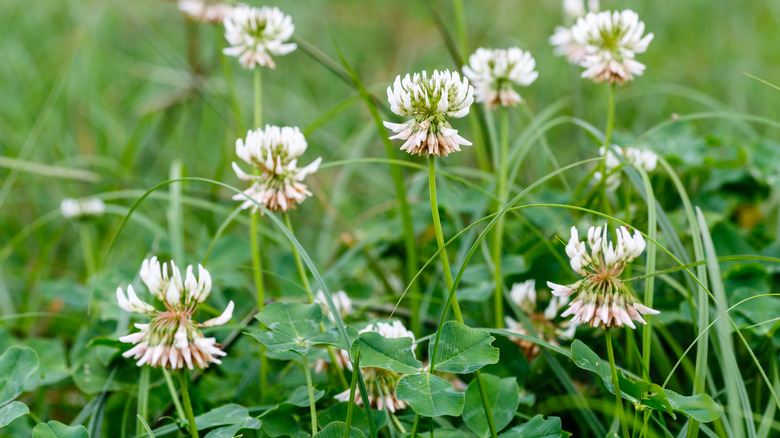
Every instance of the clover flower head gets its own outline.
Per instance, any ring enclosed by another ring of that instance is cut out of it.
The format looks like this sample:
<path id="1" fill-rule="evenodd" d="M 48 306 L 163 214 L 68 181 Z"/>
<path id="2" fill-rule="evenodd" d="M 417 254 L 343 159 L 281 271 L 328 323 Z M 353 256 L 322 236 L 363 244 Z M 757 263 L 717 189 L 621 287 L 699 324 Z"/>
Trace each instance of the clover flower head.
<path id="1" fill-rule="evenodd" d="M 558 339 L 570 339 L 574 329 L 571 323 L 562 323 L 555 320 L 560 309 L 568 303 L 568 297 L 560 297 L 553 295 L 543 312 L 537 311 L 537 294 L 535 286 L 535 280 L 531 279 L 521 283 L 517 283 L 512 286 L 510 293 L 510 299 L 527 315 L 530 322 L 540 337 L 551 344 L 558 345 Z M 539 348 L 537 344 L 531 341 L 517 337 L 509 338 L 522 349 L 529 361 L 539 354 Z M 504 321 L 508 331 L 527 336 L 531 334 L 522 323 L 507 316 Z"/>
<path id="2" fill-rule="evenodd" d="M 290 16 L 283 13 L 278 8 L 265 6 L 258 8 L 242 4 L 233 9 L 232 13 L 224 19 L 225 37 L 231 46 L 223 50 L 224 55 L 237 57 L 244 68 L 254 69 L 256 65 L 265 66 L 275 69 L 275 63 L 271 55 L 277 56 L 289 54 L 297 48 L 296 43 L 287 43 L 295 29 Z"/>
<path id="3" fill-rule="evenodd" d="M 573 20 L 585 16 L 586 12 L 585 4 L 585 0 L 563 0 L 563 9 L 566 16 Z M 587 9 L 591 12 L 598 12 L 600 6 L 599 4 L 599 0 L 588 0 L 587 5 Z"/>
<path id="4" fill-rule="evenodd" d="M 441 72 L 436 70 L 429 77 L 425 71 L 412 75 L 408 74 L 402 79 L 400 75 L 396 77 L 394 84 L 387 89 L 388 100 L 394 113 L 400 116 L 410 116 L 414 118 L 400 124 L 385 121 L 383 125 L 397 134 L 388 138 L 407 140 L 400 149 L 412 154 L 420 155 L 427 154 L 441 156 L 446 156 L 454 151 L 460 151 L 460 145 L 472 145 L 458 134 L 458 131 L 452 128 L 446 117 L 457 118 L 466 116 L 474 99 L 474 89 L 469 83 L 468 79 L 448 70 Z"/>
<path id="5" fill-rule="evenodd" d="M 628 147 L 622 148 L 614 144 L 608 152 L 604 147 L 600 147 L 600 156 L 606 156 L 605 168 L 607 176 L 606 183 L 607 187 L 614 190 L 620 185 L 620 174 L 612 171 L 620 166 L 621 162 L 619 156 L 628 163 L 643 169 L 647 172 L 652 172 L 657 167 L 658 157 L 653 151 L 632 147 Z M 598 182 L 602 177 L 601 172 L 594 172 L 594 180 Z"/>
<path id="6" fill-rule="evenodd" d="M 475 87 L 476 102 L 484 102 L 490 108 L 501 106 L 513 106 L 523 101 L 521 96 L 513 89 L 513 85 L 530 86 L 537 78 L 539 73 L 535 70 L 535 61 L 531 54 L 516 47 L 505 49 L 498 49 L 494 50 L 483 48 L 478 49 L 469 58 L 469 64 L 463 67 L 463 73 Z"/>
<path id="7" fill-rule="evenodd" d="M 153 296 L 162 302 L 166 310 L 160 311 L 154 306 L 140 299 L 131 285 L 127 285 L 126 292 L 120 286 L 116 292 L 118 304 L 125 311 L 152 316 L 152 320 L 146 324 L 134 324 L 140 331 L 119 338 L 120 342 L 136 344 L 122 355 L 125 357 L 134 357 L 139 367 L 147 364 L 153 367 L 162 367 L 170 369 L 192 368 L 206 368 L 211 363 L 221 364 L 219 357 L 227 355 L 213 337 L 205 337 L 199 328 L 218 326 L 227 323 L 232 317 L 234 304 L 231 300 L 221 316 L 199 323 L 192 319 L 198 307 L 210 295 L 212 284 L 210 274 L 199 264 L 197 278 L 192 265 L 188 266 L 184 277 L 172 260 L 170 264 L 170 275 L 168 264 L 159 262 L 155 256 L 143 261 L 140 273 L 141 278 Z"/>
<path id="8" fill-rule="evenodd" d="M 177 4 L 179 10 L 190 19 L 201 22 L 208 23 L 221 23 L 233 13 L 234 6 L 217 0 L 179 0 Z"/>
<path id="9" fill-rule="evenodd" d="M 342 290 L 340 290 L 331 294 L 332 299 L 341 317 L 344 317 L 352 312 L 353 307 L 352 305 L 352 301 L 346 293 Z M 319 304 L 327 314 L 331 321 L 335 322 L 335 318 L 330 311 L 323 291 L 321 289 L 317 294 L 314 301 Z"/>
<path id="10" fill-rule="evenodd" d="M 561 316 L 575 315 L 572 321 L 587 324 L 593 327 L 601 326 L 605 328 L 627 326 L 635 329 L 634 321 L 646 324 L 641 315 L 660 313 L 644 305 L 634 296 L 619 277 L 627 265 L 637 258 L 644 251 L 646 244 L 641 234 L 636 229 L 633 235 L 623 226 L 616 229 L 617 243 L 609 241 L 606 224 L 604 227 L 591 227 L 588 232 L 587 241 L 580 241 L 576 227 L 572 227 L 570 240 L 566 246 L 566 252 L 573 270 L 584 278 L 571 285 L 561 285 L 551 282 L 547 283 L 554 295 L 560 297 L 568 297 L 576 293 L 576 297 L 569 303 L 569 307 Z"/>
<path id="11" fill-rule="evenodd" d="M 105 211 L 105 204 L 100 198 L 87 198 L 81 199 L 65 198 L 60 205 L 60 210 L 63 217 L 70 219 L 83 219 L 89 217 L 94 217 L 101 216 Z"/>
<path id="12" fill-rule="evenodd" d="M 581 76 L 590 79 L 595 82 L 624 83 L 633 79 L 635 75 L 642 75 L 645 69 L 644 65 L 634 59 L 636 54 L 645 52 L 653 37 L 652 32 L 644 36 L 645 26 L 634 11 L 629 10 L 617 11 L 590 12 L 583 17 L 578 19 L 576 23 L 571 29 L 571 38 L 573 43 L 584 48 L 584 57 L 579 61 L 580 65 L 586 69 Z"/>
<path id="13" fill-rule="evenodd" d="M 301 203 L 312 194 L 302 182 L 307 175 L 315 173 L 321 162 L 321 158 L 302 168 L 298 168 L 298 158 L 305 152 L 307 145 L 305 138 L 297 127 L 281 127 L 266 125 L 265 129 L 249 130 L 246 139 L 238 139 L 235 144 L 238 157 L 255 168 L 252 174 L 245 173 L 236 162 L 231 163 L 239 179 L 252 182 L 250 187 L 241 194 L 233 196 L 234 200 L 243 201 L 242 208 L 246 209 L 252 207 L 254 212 L 260 209 L 253 200 L 272 211 L 286 211 Z"/>

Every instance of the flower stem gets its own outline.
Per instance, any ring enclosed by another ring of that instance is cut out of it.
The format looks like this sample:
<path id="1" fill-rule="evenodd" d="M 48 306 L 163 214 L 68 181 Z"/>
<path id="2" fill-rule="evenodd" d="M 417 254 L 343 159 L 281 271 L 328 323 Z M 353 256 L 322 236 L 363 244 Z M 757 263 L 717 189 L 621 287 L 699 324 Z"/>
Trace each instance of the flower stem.
<path id="1" fill-rule="evenodd" d="M 417 438 L 417 431 L 419 424 L 420 418 L 422 417 L 418 414 L 415 414 L 415 416 L 411 433 L 411 438 Z"/>
<path id="2" fill-rule="evenodd" d="M 605 132 L 605 140 L 603 145 L 605 152 L 605 159 L 600 162 L 598 167 L 601 174 L 601 179 L 599 183 L 601 190 L 601 194 L 602 200 L 606 209 L 610 208 L 608 203 L 607 194 L 607 186 L 606 157 L 610 150 L 612 133 L 614 124 L 615 106 L 615 92 L 616 86 L 613 82 L 610 86 L 608 105 L 607 122 Z"/>
<path id="3" fill-rule="evenodd" d="M 262 103 L 261 94 L 262 90 L 261 69 L 259 66 L 256 66 L 254 70 L 254 124 L 256 129 L 261 127 L 262 120 Z"/>
<path id="4" fill-rule="evenodd" d="M 251 215 L 250 228 L 250 237 L 252 257 L 252 265 L 257 297 L 257 304 L 258 312 L 264 308 L 265 295 L 262 274 L 262 263 L 259 238 L 257 230 L 258 224 L 259 212 L 253 212 Z M 268 363 L 265 354 L 265 347 L 261 345 L 260 384 L 260 393 L 261 399 L 265 398 L 267 391 L 267 373 Z"/>
<path id="5" fill-rule="evenodd" d="M 435 156 L 429 154 L 428 158 L 429 170 L 429 189 L 431 206 L 433 221 L 438 247 L 441 256 L 442 266 L 444 272 L 447 290 L 454 294 L 454 284 L 444 242 L 438 207 L 436 192 L 435 173 Z M 477 379 L 484 410 L 492 438 L 497 438 L 497 434 L 490 406 L 487 402 L 487 396 L 480 371 L 475 371 L 475 378 Z M 452 304 L 454 316 L 459 323 L 465 323 L 455 294 Z M 416 421 L 412 436 L 414 437 L 417 423 Z M 433 371 L 434 364 L 432 361 L 430 371 Z M 442 327 L 437 328 L 440 331 Z"/>
<path id="6" fill-rule="evenodd" d="M 615 414 L 622 428 L 623 438 L 630 438 L 628 431 L 628 426 L 623 416 L 622 394 L 619 385 L 619 381 L 615 363 L 612 342 L 612 330 L 608 328 L 606 330 L 606 340 L 608 355 L 612 377 L 612 381 L 616 396 Z"/>
<path id="7" fill-rule="evenodd" d="M 494 264 L 494 281 L 495 285 L 494 294 L 494 327 L 499 328 L 503 327 L 504 312 L 503 299 L 503 277 L 501 267 L 501 256 L 503 244 L 504 224 L 505 215 L 501 215 L 497 221 L 493 236 L 494 240 L 492 247 L 493 252 L 492 256 Z M 500 211 L 506 203 L 507 193 L 508 153 L 509 140 L 508 135 L 509 125 L 508 112 L 505 107 L 501 109 L 501 133 L 498 163 L 497 186 L 497 194 L 498 198 L 497 211 Z"/>
<path id="8" fill-rule="evenodd" d="M 145 366 L 141 368 L 140 372 L 138 388 L 137 407 L 137 416 L 145 421 L 148 417 L 148 401 L 149 391 L 150 371 L 150 367 Z M 136 424 L 136 430 L 140 432 L 143 428 L 141 421 L 139 419 Z"/>
<path id="9" fill-rule="evenodd" d="M 312 381 L 311 373 L 309 367 L 308 361 L 305 355 L 302 355 L 302 364 L 307 384 L 309 402 L 310 404 L 310 410 L 312 430 L 312 435 L 317 434 L 317 416 L 314 395 L 314 389 Z"/>
<path id="10" fill-rule="evenodd" d="M 191 402 L 188 389 L 189 382 L 185 371 L 183 369 L 178 373 L 182 396 L 183 404 L 186 412 L 190 433 L 193 438 L 199 438 L 199 436 L 195 421 Z"/>

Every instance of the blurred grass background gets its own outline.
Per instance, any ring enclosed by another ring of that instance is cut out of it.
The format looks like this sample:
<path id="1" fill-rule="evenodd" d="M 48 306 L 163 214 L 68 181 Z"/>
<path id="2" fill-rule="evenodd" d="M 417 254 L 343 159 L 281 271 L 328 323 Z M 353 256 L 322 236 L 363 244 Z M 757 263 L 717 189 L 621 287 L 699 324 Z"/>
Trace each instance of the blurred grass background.
<path id="1" fill-rule="evenodd" d="M 0 306 L 4 315 L 38 311 L 71 313 L 83 317 L 91 297 L 102 297 L 103 318 L 117 317 L 112 290 L 133 278 L 144 256 L 169 252 L 166 198 L 146 200 L 138 211 L 147 222 L 132 221 L 119 237 L 100 274 L 87 280 L 80 246 L 79 225 L 62 220 L 57 213 L 62 198 L 100 194 L 113 208 L 89 230 L 97 258 L 102 258 L 128 207 L 147 189 L 169 178 L 171 163 L 180 159 L 188 176 L 211 178 L 242 187 L 230 168 L 236 138 L 244 136 L 252 111 L 252 75 L 229 59 L 243 118 L 235 122 L 224 68 L 218 54 L 223 38 L 219 27 L 188 24 L 172 2 L 145 0 L 7 0 L 0 2 L 0 252 Z M 647 67 L 645 75 L 618 90 L 617 138 L 628 142 L 675 114 L 714 110 L 749 113 L 777 120 L 780 100 L 776 91 L 744 75 L 744 71 L 774 83 L 780 82 L 779 1 L 602 1 L 602 9 L 634 8 L 655 37 L 647 53 L 637 56 Z M 393 216 L 395 198 L 386 164 L 356 164 L 322 169 L 309 181 L 315 195 L 292 214 L 298 236 L 335 289 L 347 288 L 356 297 L 371 298 L 381 281 L 372 274 L 372 259 L 380 259 L 391 287 L 400 284 L 401 261 L 383 255 L 400 252 L 400 226 Z M 385 88 L 399 73 L 456 68 L 428 11 L 419 1 L 312 1 L 262 2 L 277 6 L 293 17 L 297 36 L 337 59 L 329 31 L 366 84 L 383 100 Z M 300 50 L 277 59 L 277 70 L 263 70 L 265 122 L 305 129 L 310 147 L 301 162 L 305 164 L 322 155 L 324 162 L 386 155 L 370 118 L 354 90 Z M 554 54 L 546 41 L 563 19 L 559 1 L 465 1 L 470 48 L 519 46 L 535 55 L 540 78 L 522 93 L 536 113 L 562 98 L 565 110 L 601 128 L 605 123 L 606 87 L 577 79 L 579 71 Z M 185 183 L 184 195 L 208 204 L 184 207 L 186 264 L 200 261 L 220 224 L 235 205 L 228 191 L 197 183 Z M 246 226 L 233 225 L 215 249 L 209 266 L 223 290 L 240 290 L 245 308 L 252 306 Z M 678 132 L 719 139 L 717 145 L 735 149 L 753 142 L 739 121 L 688 121 Z M 596 155 L 596 145 L 570 126 L 547 132 L 547 138 L 561 165 Z M 283 278 L 296 278 L 289 249 L 284 242 L 269 245 L 271 295 L 303 293 Z M 407 184 L 420 239 L 432 246 L 425 174 L 406 170 Z M 91 339 L 71 340 L 80 326 L 71 320 L 25 320 L 9 328 L 16 336 L 60 336 L 77 345 Z M 777 173 L 778 151 L 766 146 L 734 166 L 769 166 L 768 173 Z M 533 152 L 526 161 L 523 181 L 532 181 L 552 169 L 541 153 Z M 444 182 L 440 199 L 445 206 L 479 200 L 474 194 L 450 190 Z M 652 146 L 685 159 L 690 141 L 667 142 L 660 135 Z M 474 151 L 469 149 L 446 161 L 446 168 L 475 168 Z M 455 33 L 449 1 L 431 3 Z M 748 129 L 758 138 L 778 138 L 774 128 L 755 124 Z M 315 122 L 342 104 L 346 108 L 320 124 Z M 468 122 L 460 120 L 453 124 L 472 139 Z M 55 405 L 74 410 L 84 401 L 71 400 Z M 34 411 L 46 416 L 50 404 L 40 400 Z M 704 165 L 709 151 L 706 146 L 694 150 Z M 215 308 L 227 301 L 223 293 L 215 292 Z M 713 212 L 725 205 L 709 200 Z M 70 418 L 71 411 L 47 414 Z M 14 242 L 26 228 L 35 231 Z M 760 162 L 762 154 L 773 157 L 768 164 Z M 78 362 L 75 347 L 68 362 Z M 734 248 L 733 253 L 751 252 L 749 248 Z M 362 245 L 371 250 L 367 255 L 358 253 Z M 529 123 L 518 116 L 519 127 Z"/>

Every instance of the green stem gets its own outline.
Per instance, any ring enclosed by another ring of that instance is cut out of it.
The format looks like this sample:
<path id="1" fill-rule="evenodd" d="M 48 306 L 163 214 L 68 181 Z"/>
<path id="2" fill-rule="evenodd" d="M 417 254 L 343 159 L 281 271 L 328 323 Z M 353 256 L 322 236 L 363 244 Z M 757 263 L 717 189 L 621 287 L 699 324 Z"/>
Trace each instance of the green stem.
<path id="1" fill-rule="evenodd" d="M 261 69 L 259 66 L 256 66 L 254 70 L 254 121 L 255 129 L 259 129 L 261 127 L 262 119 L 262 103 L 261 94 L 262 90 Z"/>
<path id="2" fill-rule="evenodd" d="M 460 62 L 464 64 L 469 54 L 468 45 L 468 40 L 463 2 L 462 0 L 453 0 L 453 9 L 458 37 L 458 42 L 460 46 Z"/>
<path id="3" fill-rule="evenodd" d="M 95 273 L 96 269 L 95 257 L 94 255 L 92 237 L 89 229 L 87 223 L 81 223 L 79 226 L 80 241 L 84 255 L 84 260 L 86 269 L 87 279 L 88 279 Z"/>
<path id="4" fill-rule="evenodd" d="M 310 408 L 311 421 L 312 429 L 312 435 L 317 434 L 317 417 L 315 401 L 314 394 L 314 389 L 312 381 L 311 373 L 309 367 L 308 360 L 304 354 L 302 357 L 302 364 L 306 380 L 307 385 Z"/>
<path id="5" fill-rule="evenodd" d="M 359 348 L 356 352 L 355 357 L 353 363 L 353 370 L 350 387 L 350 392 L 349 403 L 347 408 L 347 412 L 345 424 L 345 431 L 344 438 L 349 438 L 351 427 L 355 402 L 355 395 L 357 382 L 360 351 Z"/>
<path id="6" fill-rule="evenodd" d="M 307 296 L 309 303 L 314 303 L 314 297 L 306 272 L 306 270 L 303 264 L 300 256 L 295 246 L 291 244 L 291 248 L 299 275 L 303 284 L 305 292 Z M 285 224 L 292 234 L 294 235 L 293 229 L 289 214 L 286 212 L 282 215 L 284 216 Z"/>
<path id="7" fill-rule="evenodd" d="M 620 389 L 618 376 L 615 363 L 612 342 L 612 336 L 611 329 L 605 329 L 606 335 L 606 340 L 608 355 L 612 377 L 612 381 L 616 396 L 615 414 L 622 428 L 623 437 L 630 438 L 627 425 L 623 418 L 623 411 L 621 390 Z"/>
<path id="8" fill-rule="evenodd" d="M 163 375 L 176 411 L 179 418 L 182 422 L 186 419 L 186 415 L 184 411 L 180 401 L 175 387 L 169 371 L 165 368 L 162 368 Z"/>
<path id="9" fill-rule="evenodd" d="M 188 389 L 189 382 L 185 371 L 183 369 L 178 373 L 182 396 L 183 404 L 186 412 L 190 433 L 193 438 L 199 438 L 199 436 L 194 417 L 192 406 Z"/>
<path id="10" fill-rule="evenodd" d="M 415 416 L 411 433 L 411 438 L 417 438 L 417 430 L 419 426 L 419 422 L 421 417 L 419 414 L 415 414 Z"/>
<path id="11" fill-rule="evenodd" d="M 438 247 L 440 251 L 442 264 L 448 291 L 454 295 L 452 302 L 453 313 L 459 323 L 463 324 L 464 322 L 457 298 L 454 291 L 454 284 L 446 250 L 444 243 L 442 229 L 439 215 L 436 191 L 435 168 L 435 156 L 429 154 L 428 158 L 429 170 L 429 189 L 431 206 L 433 221 Z M 477 379 L 484 410 L 492 438 L 497 438 L 497 434 L 490 406 L 487 402 L 487 396 L 480 371 L 475 371 L 475 378 Z M 436 353 L 430 363 L 430 372 L 434 371 Z M 442 327 L 441 324 L 437 331 L 436 343 L 438 341 Z"/>
<path id="12" fill-rule="evenodd" d="M 148 416 L 148 395 L 150 376 L 150 367 L 144 365 L 141 369 L 139 379 L 137 405 L 137 415 L 146 422 Z M 136 430 L 138 434 L 143 430 L 143 426 L 140 420 L 136 424 Z"/>
<path id="13" fill-rule="evenodd" d="M 610 85 L 608 107 L 607 122 L 605 132 L 605 140 L 603 146 L 605 150 L 605 158 L 608 153 L 611 145 L 611 137 L 614 124 L 615 106 L 615 89 L 616 85 L 614 83 Z M 606 181 L 607 177 L 606 166 L 606 158 L 599 163 L 599 170 L 602 176 L 600 181 L 601 195 L 605 208 L 609 210 L 610 208 L 607 197 L 607 186 Z"/>
<path id="14" fill-rule="evenodd" d="M 291 245 L 291 248 L 299 275 L 303 284 L 307 299 L 310 304 L 314 302 L 314 295 L 309 282 L 307 274 L 299 253 L 294 245 Z M 338 367 L 337 362 L 336 354 L 333 348 L 329 346 L 327 349 L 329 356 L 334 367 L 334 371 L 343 387 L 347 387 L 348 385 L 342 369 Z M 283 214 L 285 223 L 290 232 L 294 235 L 294 232 L 289 214 L 286 212 Z M 324 324 L 320 322 L 320 331 L 324 333 L 325 329 Z"/>
<path id="15" fill-rule="evenodd" d="M 259 212 L 254 212 L 251 214 L 250 229 L 250 238 L 252 257 L 252 263 L 254 280 L 256 291 L 258 312 L 264 308 L 265 294 L 262 273 L 262 259 L 260 251 L 260 243 L 257 229 L 258 225 Z M 260 371 L 260 392 L 261 400 L 266 397 L 268 384 L 268 362 L 265 353 L 265 347 L 261 345 L 261 349 L 260 354 L 261 358 Z"/>
<path id="16" fill-rule="evenodd" d="M 503 327 L 504 312 L 503 305 L 503 277 L 501 267 L 501 256 L 503 244 L 504 224 L 505 215 L 501 215 L 497 221 L 494 233 L 494 241 L 492 246 L 493 252 L 492 256 L 494 264 L 494 281 L 495 285 L 494 294 L 494 326 L 499 329 Z M 498 152 L 497 183 L 497 195 L 498 199 L 497 208 L 498 212 L 505 206 L 507 195 L 507 186 L 509 135 L 509 125 L 508 112 L 505 107 L 501 109 L 501 129 L 500 148 Z"/>

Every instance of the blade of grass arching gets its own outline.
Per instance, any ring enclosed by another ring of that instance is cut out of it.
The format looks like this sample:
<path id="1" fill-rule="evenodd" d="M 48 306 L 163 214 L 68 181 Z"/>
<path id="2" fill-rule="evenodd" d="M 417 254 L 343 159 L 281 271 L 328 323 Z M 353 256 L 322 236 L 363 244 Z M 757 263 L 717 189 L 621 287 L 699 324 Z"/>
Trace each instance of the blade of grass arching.
<path id="1" fill-rule="evenodd" d="M 750 78 L 760 82 L 776 90 L 780 91 L 780 86 L 778 86 L 768 81 L 746 72 L 743 72 L 744 75 Z"/>
<path id="2" fill-rule="evenodd" d="M 171 246 L 171 252 L 174 258 L 180 266 L 186 266 L 184 248 L 183 213 L 181 198 L 182 198 L 182 183 L 176 182 L 169 185 L 169 207 L 167 211 L 167 218 L 169 235 L 169 239 Z M 183 168 L 183 164 L 181 160 L 177 159 L 170 165 L 170 180 L 179 180 L 182 176 Z"/>
<path id="3" fill-rule="evenodd" d="M 564 98 L 557 101 L 543 109 L 539 116 L 535 116 L 530 106 L 527 101 L 523 101 L 522 105 L 530 122 L 528 129 L 539 129 L 539 124 L 537 121 L 537 117 L 543 118 L 545 119 L 550 117 L 558 110 L 558 106 L 568 103 L 568 99 Z M 559 162 L 552 151 L 547 141 L 546 135 L 542 132 L 538 132 L 539 141 L 553 168 L 553 170 L 560 168 Z M 571 193 L 571 188 L 564 174 L 560 174 L 561 180 L 567 192 Z"/>
<path id="4" fill-rule="evenodd" d="M 30 132 L 22 146 L 16 159 L 13 166 L 0 187 L 0 207 L 1 209 L 22 169 L 20 166 L 26 162 L 28 156 L 32 151 L 40 136 L 48 120 L 54 109 L 54 105 L 58 100 L 67 82 L 73 62 L 78 48 L 85 34 L 84 28 L 78 28 L 72 37 L 71 52 L 67 59 L 65 68 L 50 92 Z"/>
<path id="5" fill-rule="evenodd" d="M 764 117 L 751 114 L 720 111 L 711 111 L 707 112 L 702 112 L 679 116 L 676 120 L 668 120 L 660 123 L 652 127 L 646 131 L 637 138 L 636 142 L 640 143 L 655 133 L 670 125 L 685 121 L 702 120 L 718 120 L 723 119 L 737 121 L 742 120 L 765 125 L 774 128 L 780 128 L 780 122 Z"/>
<path id="6" fill-rule="evenodd" d="M 654 193 L 648 174 L 642 168 L 637 166 L 635 169 L 641 176 L 644 186 L 644 190 L 647 208 L 647 215 L 648 227 L 647 234 L 653 240 L 657 240 L 656 217 L 656 200 Z M 655 317 L 652 315 L 646 315 L 646 323 L 642 329 L 642 357 L 644 365 L 644 369 L 643 376 L 645 380 L 651 381 L 649 374 L 651 355 L 653 321 Z M 655 245 L 648 245 L 646 252 L 646 274 L 652 274 L 655 272 L 656 260 L 656 251 L 657 249 Z M 645 279 L 644 305 L 653 309 L 654 278 L 655 277 L 651 276 Z M 657 209 L 661 209 L 660 204 Z"/>
<path id="7" fill-rule="evenodd" d="M 693 391 L 694 395 L 704 393 L 708 370 L 707 366 L 709 342 L 708 338 L 709 312 L 709 303 L 707 294 L 704 289 L 708 286 L 706 266 L 701 264 L 697 269 L 697 276 L 703 285 L 696 288 L 697 294 L 697 304 L 698 314 L 696 319 L 698 336 L 704 338 L 697 346 Z M 681 199 L 686 216 L 691 230 L 691 234 L 694 250 L 694 259 L 699 260 L 704 260 L 704 251 L 697 219 L 685 187 L 677 174 L 663 157 L 658 157 L 660 163 L 672 181 Z M 699 423 L 691 418 L 687 430 L 686 438 L 698 438 Z"/>
<path id="8" fill-rule="evenodd" d="M 312 275 L 322 291 L 328 308 L 331 313 L 338 332 L 347 345 L 351 344 L 344 322 L 333 300 L 331 293 L 319 271 L 307 252 L 296 238 L 287 228 L 284 223 L 264 206 L 252 198 L 246 198 L 262 211 L 265 215 L 281 232 L 284 236 L 297 250 L 303 262 Z M 178 182 L 199 182 L 217 185 L 231 191 L 236 194 L 243 194 L 241 190 L 225 183 L 205 178 L 190 177 L 176 179 L 162 182 L 145 191 L 133 204 L 106 248 L 104 256 L 100 259 L 104 264 L 114 248 L 117 239 L 132 214 L 146 198 L 156 191 L 170 184 Z M 367 402 L 364 406 L 368 417 L 370 434 L 372 438 L 378 437 L 370 406 Z M 361 375 L 357 378 L 362 397 L 368 400 L 365 384 Z M 350 361 L 352 359 L 347 351 Z M 145 366 L 142 371 L 149 368 Z"/>
<path id="9" fill-rule="evenodd" d="M 155 438 L 155 436 L 148 424 L 144 419 L 144 418 L 139 415 L 137 415 L 138 420 L 140 424 L 146 432 L 146 436 L 150 438 Z M 139 433 L 137 433 L 137 435 L 142 435 Z"/>
<path id="10" fill-rule="evenodd" d="M 717 339 L 721 352 L 721 360 L 723 364 L 723 376 L 728 408 L 724 414 L 727 419 L 734 437 L 741 438 L 745 436 L 746 426 L 749 437 L 755 437 L 756 433 L 754 424 L 750 414 L 752 412 L 741 373 L 738 366 L 732 336 L 733 331 L 728 319 L 727 313 L 728 303 L 714 246 L 705 220 L 701 210 L 696 210 L 710 278 L 712 291 L 714 295 L 719 317 L 717 328 Z"/>
<path id="11" fill-rule="evenodd" d="M 97 182 L 101 179 L 99 174 L 85 170 L 56 166 L 28 161 L 24 161 L 4 156 L 0 156 L 0 168 L 5 168 L 16 169 L 20 172 L 27 172 L 36 175 L 43 176 L 47 178 L 55 178 L 87 182 Z"/>
<path id="12" fill-rule="evenodd" d="M 415 242 L 415 236 L 410 207 L 408 201 L 402 172 L 400 166 L 391 165 L 390 169 L 396 195 L 399 205 L 399 211 L 401 219 L 405 251 L 405 276 L 407 283 L 415 275 L 418 263 Z M 396 157 L 396 151 L 386 134 L 386 129 L 371 96 L 365 88 L 357 75 L 344 56 L 335 38 L 331 33 L 331 39 L 344 68 L 348 73 L 355 86 L 359 91 L 376 125 L 377 132 L 383 142 L 388 158 L 392 160 Z M 421 334 L 421 327 L 418 313 L 412 312 L 412 333 Z M 419 307 L 418 298 L 419 290 L 415 286 L 412 290 L 413 301 L 410 306 L 414 309 Z"/>

